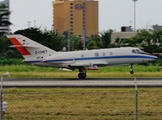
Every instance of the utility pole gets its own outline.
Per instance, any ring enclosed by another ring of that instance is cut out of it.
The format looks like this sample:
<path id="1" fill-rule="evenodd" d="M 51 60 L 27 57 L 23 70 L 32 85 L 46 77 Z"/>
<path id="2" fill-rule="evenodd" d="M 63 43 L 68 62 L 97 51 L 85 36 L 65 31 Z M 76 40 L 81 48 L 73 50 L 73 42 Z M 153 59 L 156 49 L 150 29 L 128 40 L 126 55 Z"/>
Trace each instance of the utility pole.
<path id="1" fill-rule="evenodd" d="M 134 3 L 134 33 L 136 30 L 136 1 L 138 0 L 132 0 Z"/>

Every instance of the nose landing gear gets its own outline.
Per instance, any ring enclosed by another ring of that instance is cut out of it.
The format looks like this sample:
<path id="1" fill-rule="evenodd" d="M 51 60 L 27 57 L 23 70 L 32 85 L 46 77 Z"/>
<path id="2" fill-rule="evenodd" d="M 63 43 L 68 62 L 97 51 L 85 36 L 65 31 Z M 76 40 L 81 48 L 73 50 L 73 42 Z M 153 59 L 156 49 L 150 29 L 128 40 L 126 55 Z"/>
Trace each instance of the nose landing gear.
<path id="1" fill-rule="evenodd" d="M 134 69 L 133 64 L 130 64 L 130 68 L 131 68 L 130 74 L 134 74 Z"/>

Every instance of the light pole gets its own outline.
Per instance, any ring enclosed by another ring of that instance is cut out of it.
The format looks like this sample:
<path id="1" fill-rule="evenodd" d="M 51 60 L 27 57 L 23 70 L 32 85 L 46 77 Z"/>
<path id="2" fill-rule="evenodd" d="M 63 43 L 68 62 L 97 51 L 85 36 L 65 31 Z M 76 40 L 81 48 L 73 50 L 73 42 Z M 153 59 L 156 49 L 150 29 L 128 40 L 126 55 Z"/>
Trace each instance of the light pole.
<path id="1" fill-rule="evenodd" d="M 136 1 L 138 0 L 132 0 L 134 3 L 134 31 L 136 31 Z"/>
<path id="2" fill-rule="evenodd" d="M 70 31 L 68 29 L 67 33 L 68 32 L 67 36 L 68 38 L 68 51 L 70 51 Z"/>
<path id="3" fill-rule="evenodd" d="M 36 28 L 36 20 L 34 20 L 34 28 Z"/>
<path id="4" fill-rule="evenodd" d="M 3 76 L 7 76 L 10 77 L 10 73 L 8 72 L 1 74 L 1 81 L 0 94 L 0 120 L 2 120 L 3 114 L 2 112 L 4 112 L 3 109 Z"/>
<path id="5" fill-rule="evenodd" d="M 30 25 L 31 21 L 27 21 L 28 23 L 28 28 L 30 28 Z"/>

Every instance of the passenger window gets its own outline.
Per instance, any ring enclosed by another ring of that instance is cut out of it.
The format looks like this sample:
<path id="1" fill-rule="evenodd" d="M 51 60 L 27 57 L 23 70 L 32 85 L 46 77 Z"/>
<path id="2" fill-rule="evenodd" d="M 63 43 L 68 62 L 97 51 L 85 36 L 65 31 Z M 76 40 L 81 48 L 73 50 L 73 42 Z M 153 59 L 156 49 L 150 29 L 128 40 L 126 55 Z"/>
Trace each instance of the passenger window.
<path id="1" fill-rule="evenodd" d="M 81 54 L 82 59 L 84 56 L 84 54 Z"/>
<path id="2" fill-rule="evenodd" d="M 110 55 L 113 55 L 112 51 L 111 53 L 110 51 Z"/>
<path id="3" fill-rule="evenodd" d="M 99 55 L 99 53 L 97 52 L 94 54 L 97 58 Z"/>

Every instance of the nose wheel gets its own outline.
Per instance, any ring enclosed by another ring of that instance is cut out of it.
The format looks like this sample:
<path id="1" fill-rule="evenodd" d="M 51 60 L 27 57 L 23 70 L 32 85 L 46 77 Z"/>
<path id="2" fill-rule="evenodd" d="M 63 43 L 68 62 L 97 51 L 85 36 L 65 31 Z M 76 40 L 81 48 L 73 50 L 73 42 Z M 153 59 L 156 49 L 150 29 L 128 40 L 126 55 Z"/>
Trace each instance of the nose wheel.
<path id="1" fill-rule="evenodd" d="M 134 74 L 134 68 L 132 63 L 130 66 L 131 69 L 130 74 Z"/>
<path id="2" fill-rule="evenodd" d="M 133 72 L 131 69 L 130 74 L 134 74 L 134 70 Z"/>
<path id="3" fill-rule="evenodd" d="M 81 79 L 85 79 L 87 75 L 85 74 L 87 73 L 78 73 L 78 77 Z"/>

